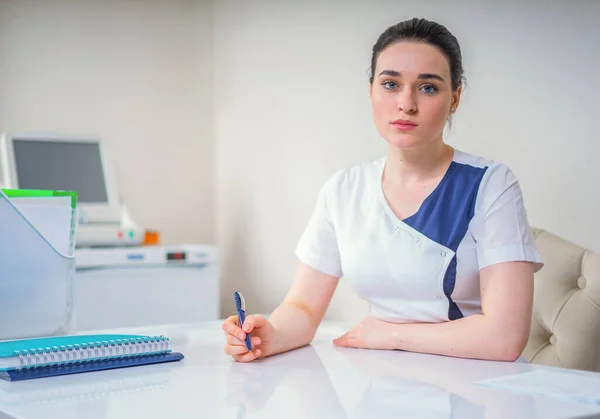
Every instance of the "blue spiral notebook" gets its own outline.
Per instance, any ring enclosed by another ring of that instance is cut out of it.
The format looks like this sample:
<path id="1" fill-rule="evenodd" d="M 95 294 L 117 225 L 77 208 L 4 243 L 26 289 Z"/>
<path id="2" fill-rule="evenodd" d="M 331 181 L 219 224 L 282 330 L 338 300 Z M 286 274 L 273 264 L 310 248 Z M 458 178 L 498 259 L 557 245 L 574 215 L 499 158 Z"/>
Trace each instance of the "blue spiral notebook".
<path id="1" fill-rule="evenodd" d="M 13 381 L 118 368 L 167 362 L 179 361 L 185 357 L 181 353 L 172 351 L 169 346 L 169 339 L 163 336 L 152 336 L 113 334 L 102 334 L 98 335 L 86 335 L 51 337 L 4 341 L 0 341 L 0 379 Z"/>

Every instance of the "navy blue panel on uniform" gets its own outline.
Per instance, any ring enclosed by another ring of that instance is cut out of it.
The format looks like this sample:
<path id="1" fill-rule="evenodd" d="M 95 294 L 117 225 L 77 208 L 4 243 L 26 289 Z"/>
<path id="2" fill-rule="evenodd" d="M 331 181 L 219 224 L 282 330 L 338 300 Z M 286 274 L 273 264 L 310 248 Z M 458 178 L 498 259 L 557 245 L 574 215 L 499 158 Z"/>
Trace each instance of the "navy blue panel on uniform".
<path id="1" fill-rule="evenodd" d="M 480 168 L 452 161 L 445 175 L 437 187 L 424 201 L 417 213 L 405 219 L 405 223 L 432 240 L 456 252 L 460 244 L 468 230 L 469 224 L 474 215 L 475 205 L 480 183 L 488 167 Z M 455 255 L 449 265 L 444 278 L 444 292 L 449 301 L 449 320 L 455 320 L 463 317 L 462 313 L 451 297 L 456 281 L 457 261 Z"/>

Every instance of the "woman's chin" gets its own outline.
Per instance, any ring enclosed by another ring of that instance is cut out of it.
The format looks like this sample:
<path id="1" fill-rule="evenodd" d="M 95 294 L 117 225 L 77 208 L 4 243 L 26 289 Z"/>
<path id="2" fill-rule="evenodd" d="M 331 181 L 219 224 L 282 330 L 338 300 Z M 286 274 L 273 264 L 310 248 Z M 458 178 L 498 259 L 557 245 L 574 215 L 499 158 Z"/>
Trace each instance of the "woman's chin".
<path id="1" fill-rule="evenodd" d="M 412 135 L 408 135 L 398 135 L 390 136 L 385 139 L 389 146 L 396 148 L 403 149 L 411 149 L 418 148 L 423 145 L 423 140 L 418 136 Z"/>

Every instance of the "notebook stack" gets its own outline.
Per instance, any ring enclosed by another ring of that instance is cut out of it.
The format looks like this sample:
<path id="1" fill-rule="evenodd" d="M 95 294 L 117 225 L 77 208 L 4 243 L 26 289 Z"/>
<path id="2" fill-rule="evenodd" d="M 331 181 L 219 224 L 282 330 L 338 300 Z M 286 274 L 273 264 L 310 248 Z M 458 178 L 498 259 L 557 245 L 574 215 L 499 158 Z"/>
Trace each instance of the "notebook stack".
<path id="1" fill-rule="evenodd" d="M 178 361 L 185 357 L 179 352 L 173 352 L 169 345 L 169 339 L 163 336 L 151 336 L 116 334 L 102 334 L 98 335 L 65 336 L 15 340 L 0 342 L 0 378 L 6 380 L 13 381 L 118 368 L 159 363 Z"/>

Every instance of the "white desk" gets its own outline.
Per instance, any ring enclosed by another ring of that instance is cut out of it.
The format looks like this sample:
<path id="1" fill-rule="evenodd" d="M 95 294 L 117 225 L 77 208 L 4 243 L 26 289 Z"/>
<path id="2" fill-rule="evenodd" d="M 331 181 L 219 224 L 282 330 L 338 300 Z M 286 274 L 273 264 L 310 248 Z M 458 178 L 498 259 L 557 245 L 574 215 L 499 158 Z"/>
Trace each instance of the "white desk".
<path id="1" fill-rule="evenodd" d="M 526 364 L 477 361 L 409 353 L 335 348 L 330 340 L 346 330 L 341 325 L 324 322 L 311 346 L 249 364 L 235 363 L 223 353 L 224 336 L 219 321 L 197 325 L 146 328 L 126 331 L 171 335 L 174 349 L 183 352 L 186 358 L 181 362 L 10 383 L 0 380 L 0 417 L 35 418 L 131 418 L 135 417 L 164 419 L 193 418 L 392 418 L 453 418 L 468 419 L 491 418 L 514 419 L 600 417 L 600 406 L 567 402 L 545 397 L 536 397 L 474 385 L 479 380 L 547 367 Z"/>

